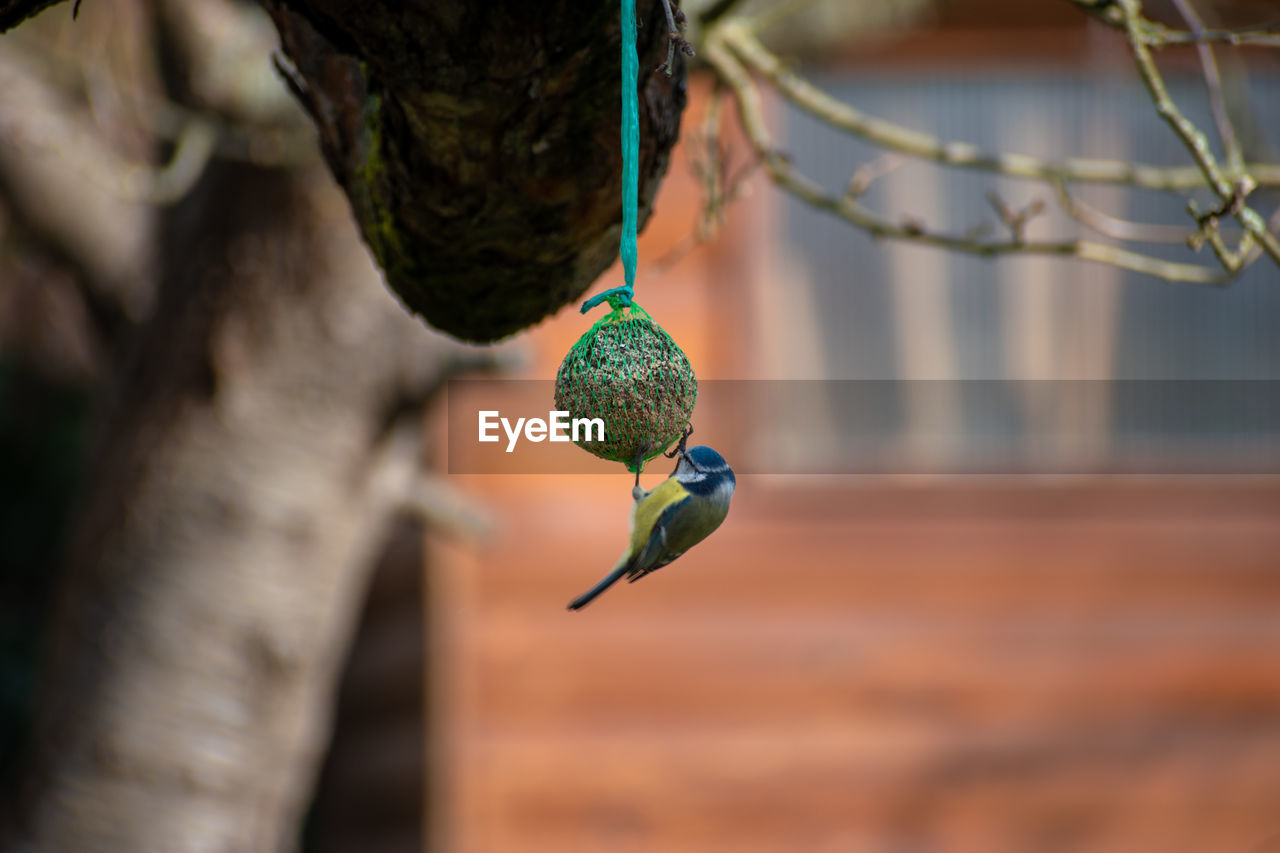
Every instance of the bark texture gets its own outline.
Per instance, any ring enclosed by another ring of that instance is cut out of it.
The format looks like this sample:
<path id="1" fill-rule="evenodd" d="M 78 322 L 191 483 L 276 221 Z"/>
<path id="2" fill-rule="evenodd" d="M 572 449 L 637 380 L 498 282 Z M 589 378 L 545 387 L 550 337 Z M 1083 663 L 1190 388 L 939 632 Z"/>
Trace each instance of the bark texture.
<path id="1" fill-rule="evenodd" d="M 14 850 L 65 851 L 268 851 L 291 848 L 327 733 L 333 685 L 368 573 L 398 505 L 391 483 L 413 459 L 397 458 L 387 427 L 390 414 L 425 395 L 449 369 L 459 349 L 425 330 L 390 300 L 363 252 L 342 198 L 315 169 L 304 175 L 217 162 L 191 196 L 164 218 L 163 278 L 157 309 L 118 384 L 66 573 L 69 588 L 53 633 L 57 645 L 47 676 L 28 811 Z"/>
<path id="2" fill-rule="evenodd" d="M 305 3 L 265 0 L 293 66 L 293 87 L 316 121 L 325 155 L 389 284 L 406 306 L 432 325 L 468 341 L 491 341 L 518 332 L 575 299 L 615 260 L 621 227 L 619 27 L 616 3 L 437 0 L 400 4 L 323 0 Z M 685 100 L 683 61 L 672 78 L 649 72 L 666 60 L 666 20 L 658 0 L 640 0 L 641 224 L 645 223 L 675 140 Z"/>

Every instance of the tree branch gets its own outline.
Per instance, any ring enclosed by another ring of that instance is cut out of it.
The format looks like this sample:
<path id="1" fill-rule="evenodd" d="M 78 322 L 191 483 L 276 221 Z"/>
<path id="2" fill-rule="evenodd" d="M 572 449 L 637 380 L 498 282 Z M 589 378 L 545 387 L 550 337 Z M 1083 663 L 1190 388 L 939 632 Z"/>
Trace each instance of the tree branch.
<path id="1" fill-rule="evenodd" d="M 0 138 L 0 192 L 27 229 L 75 270 L 97 312 L 112 324 L 141 322 L 151 303 L 153 211 L 127 188 L 132 183 L 142 183 L 152 172 L 145 168 L 135 172 L 97 134 L 88 119 L 25 63 L 16 50 L 0 49 Z"/>
<path id="2" fill-rule="evenodd" d="M 1258 183 L 1249 172 L 1229 177 L 1219 166 L 1204 135 L 1177 107 L 1169 95 L 1142 33 L 1143 23 L 1140 0 L 1117 0 L 1125 25 L 1131 52 L 1139 71 L 1160 116 L 1181 140 L 1207 180 L 1210 187 L 1241 223 L 1245 230 L 1276 263 L 1280 265 L 1280 241 L 1268 230 L 1266 221 L 1243 202 Z"/>
<path id="3" fill-rule="evenodd" d="M 1014 177 L 1042 180 L 1123 184 L 1152 190 L 1183 190 L 1203 186 L 1208 182 L 1202 170 L 1195 167 L 1162 167 L 1141 163 L 1081 158 L 1052 162 L 1021 154 L 984 152 L 971 143 L 943 140 L 869 115 L 830 96 L 788 69 L 782 61 L 767 49 L 743 21 L 729 20 L 716 28 L 716 35 L 750 68 L 770 80 L 782 95 L 797 106 L 831 126 L 879 146 L 946 165 L 993 172 Z M 1280 186 L 1280 166 L 1272 164 L 1249 164 L 1244 167 L 1260 186 Z"/>
<path id="4" fill-rule="evenodd" d="M 1182 226 L 1160 225 L 1133 222 L 1109 215 L 1073 197 L 1066 182 L 1056 181 L 1054 185 L 1061 208 L 1076 221 L 1098 233 L 1118 240 L 1127 241 L 1165 243 L 1187 243 L 1194 233 Z"/>
<path id="5" fill-rule="evenodd" d="M 788 158 L 775 150 L 764 120 L 758 91 L 745 68 L 730 48 L 730 33 L 741 32 L 731 20 L 708 34 L 703 53 L 733 93 L 746 135 L 774 181 L 799 199 L 839 217 L 877 237 L 887 237 L 988 257 L 1011 254 L 1053 255 L 1095 261 L 1176 281 L 1220 283 L 1226 278 L 1221 271 L 1200 265 L 1172 262 L 1089 241 L 1074 240 L 1055 242 L 1025 241 L 1016 236 L 1010 241 L 983 241 L 972 235 L 958 236 L 931 232 L 915 220 L 896 224 L 859 204 L 855 195 L 834 196 L 794 168 Z"/>
<path id="6" fill-rule="evenodd" d="M 1208 42 L 1198 42 L 1196 48 L 1205 81 L 1209 103 L 1223 146 L 1228 170 L 1235 172 L 1243 171 L 1243 153 L 1223 96 L 1221 76 L 1212 47 Z M 1174 4 L 1192 32 L 1200 36 L 1206 31 L 1203 23 L 1190 0 L 1173 0 Z"/>
<path id="7" fill-rule="evenodd" d="M 1139 36 L 1144 43 L 1152 47 L 1159 48 L 1167 46 L 1194 45 L 1216 42 L 1237 46 L 1243 45 L 1269 47 L 1280 47 L 1280 34 L 1273 26 L 1232 30 L 1214 29 L 1202 29 L 1195 31 L 1173 29 L 1139 16 L 1138 28 Z M 1067 0 L 1085 12 L 1106 25 L 1122 31 L 1126 30 L 1125 14 L 1117 0 Z"/>

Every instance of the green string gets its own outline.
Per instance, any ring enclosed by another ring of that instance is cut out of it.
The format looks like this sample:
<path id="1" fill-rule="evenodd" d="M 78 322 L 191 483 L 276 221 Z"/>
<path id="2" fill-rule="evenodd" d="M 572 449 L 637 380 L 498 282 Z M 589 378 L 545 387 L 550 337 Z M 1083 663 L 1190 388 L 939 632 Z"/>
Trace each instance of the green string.
<path id="1" fill-rule="evenodd" d="M 585 313 L 607 299 L 613 308 L 630 305 L 633 296 L 637 259 L 638 159 L 639 140 L 637 32 L 635 14 L 635 0 L 621 0 L 621 60 L 622 72 L 621 95 L 622 104 L 621 143 L 623 167 L 622 184 L 623 231 L 620 240 L 620 254 L 624 269 L 624 285 L 604 292 L 586 301 L 580 311 Z"/>
<path id="2" fill-rule="evenodd" d="M 622 203 L 623 213 L 623 231 L 620 243 L 620 252 L 623 264 L 626 285 L 629 289 L 634 287 L 637 258 L 638 157 L 639 139 L 638 96 L 638 60 L 636 44 L 635 0 L 621 0 L 622 38 L 622 110 L 621 141 L 623 165 Z"/>

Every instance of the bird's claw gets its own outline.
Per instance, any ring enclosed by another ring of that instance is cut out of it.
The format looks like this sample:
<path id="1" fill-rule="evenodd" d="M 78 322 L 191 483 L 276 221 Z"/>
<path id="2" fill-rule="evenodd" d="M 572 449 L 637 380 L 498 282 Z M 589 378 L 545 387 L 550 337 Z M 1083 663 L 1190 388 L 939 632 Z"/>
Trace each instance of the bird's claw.
<path id="1" fill-rule="evenodd" d="M 682 435 L 680 441 L 674 449 L 665 453 L 666 458 L 673 459 L 685 453 L 687 442 L 693 431 L 693 427 L 691 423 Z"/>
<path id="2" fill-rule="evenodd" d="M 635 473 L 635 487 L 639 488 L 640 475 L 644 465 L 645 458 L 652 446 L 652 442 L 648 442 L 637 450 L 633 466 Z"/>

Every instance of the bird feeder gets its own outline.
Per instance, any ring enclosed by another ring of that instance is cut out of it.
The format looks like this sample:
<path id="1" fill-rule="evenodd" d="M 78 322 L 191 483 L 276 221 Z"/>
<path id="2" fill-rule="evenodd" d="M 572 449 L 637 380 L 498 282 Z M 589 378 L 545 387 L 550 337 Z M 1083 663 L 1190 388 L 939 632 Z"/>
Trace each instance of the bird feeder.
<path id="1" fill-rule="evenodd" d="M 556 409 L 569 412 L 571 418 L 600 418 L 604 425 L 603 441 L 588 441 L 589 433 L 575 443 L 600 458 L 624 463 L 631 472 L 678 441 L 688 428 L 697 396 L 697 380 L 688 358 L 674 340 L 636 303 L 625 306 L 611 302 L 614 310 L 593 325 L 570 349 L 557 372 L 555 390 Z"/>

